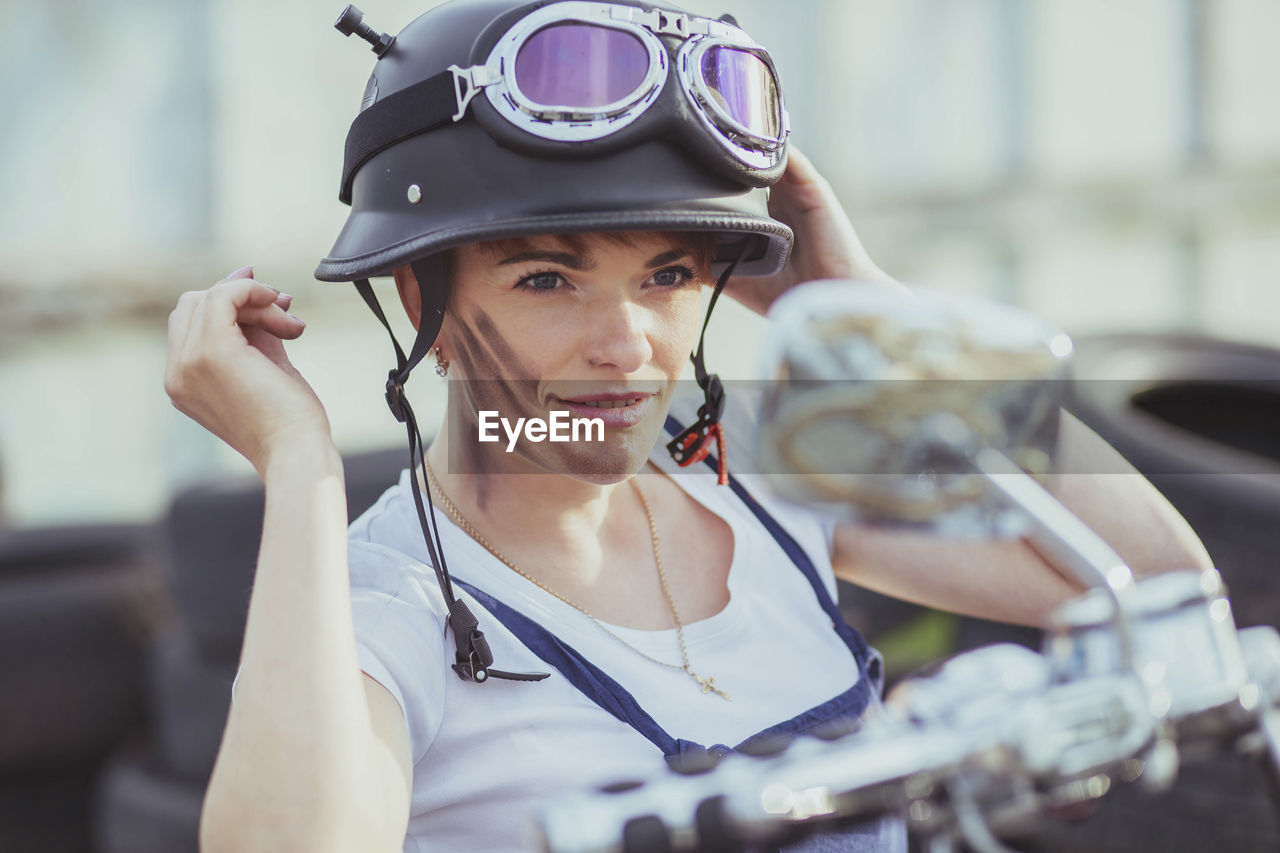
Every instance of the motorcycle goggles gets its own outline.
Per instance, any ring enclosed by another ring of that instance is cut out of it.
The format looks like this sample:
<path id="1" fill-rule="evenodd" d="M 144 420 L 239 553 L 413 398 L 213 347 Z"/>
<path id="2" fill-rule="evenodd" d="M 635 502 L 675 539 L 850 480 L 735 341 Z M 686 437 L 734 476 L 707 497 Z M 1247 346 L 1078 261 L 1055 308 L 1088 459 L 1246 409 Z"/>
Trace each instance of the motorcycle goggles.
<path id="1" fill-rule="evenodd" d="M 355 170 L 378 153 L 404 139 L 463 120 L 469 110 L 499 144 L 537 154 L 568 156 L 602 153 L 673 133 L 736 180 L 755 186 L 771 185 L 781 174 L 790 127 L 776 68 L 768 52 L 728 18 L 708 19 L 667 10 L 583 0 L 568 0 L 540 7 L 520 17 L 500 35 L 483 60 L 466 68 L 455 66 L 373 103 L 353 121 L 346 143 L 341 199 L 348 204 Z"/>

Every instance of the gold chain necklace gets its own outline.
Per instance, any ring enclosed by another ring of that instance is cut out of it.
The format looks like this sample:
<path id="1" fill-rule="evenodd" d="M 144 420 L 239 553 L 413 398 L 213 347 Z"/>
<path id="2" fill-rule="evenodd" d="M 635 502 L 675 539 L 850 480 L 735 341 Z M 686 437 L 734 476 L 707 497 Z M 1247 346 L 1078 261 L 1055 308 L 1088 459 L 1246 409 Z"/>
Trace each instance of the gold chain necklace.
<path id="1" fill-rule="evenodd" d="M 683 627 L 667 582 L 661 554 L 660 538 L 650 506 L 643 492 L 633 477 L 631 483 L 643 507 L 648 521 L 655 560 L 661 586 L 675 624 L 682 662 L 680 666 L 656 659 L 632 645 L 610 629 L 600 620 L 584 608 L 556 592 L 518 567 L 488 543 L 464 517 L 439 484 L 424 453 L 424 468 L 431 485 L 435 490 L 447 512 L 464 531 L 502 563 L 552 596 L 583 613 L 603 631 L 640 656 L 663 667 L 684 671 L 699 684 L 703 693 L 713 692 L 727 700 L 733 697 L 714 684 L 714 677 L 704 677 L 697 674 L 691 667 L 683 634 Z"/>

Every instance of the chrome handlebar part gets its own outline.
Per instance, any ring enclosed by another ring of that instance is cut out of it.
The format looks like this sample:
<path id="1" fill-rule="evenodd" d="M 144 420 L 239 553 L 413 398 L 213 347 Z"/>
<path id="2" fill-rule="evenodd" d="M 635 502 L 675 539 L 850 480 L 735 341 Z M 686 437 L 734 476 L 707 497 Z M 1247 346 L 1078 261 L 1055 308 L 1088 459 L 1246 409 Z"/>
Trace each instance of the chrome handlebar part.
<path id="1" fill-rule="evenodd" d="M 1158 789 L 1172 783 L 1180 759 L 1229 749 L 1265 760 L 1280 775 L 1280 632 L 1265 626 L 1238 632 L 1244 678 L 1197 659 L 1190 667 L 1210 682 L 1199 684 L 1188 678 L 1160 682 L 1168 692 L 1153 691 L 1147 677 L 1112 671 L 1088 672 L 1090 645 L 1069 634 L 1050 636 L 1044 656 L 1015 645 L 992 646 L 954 658 L 932 677 L 908 683 L 904 705 L 887 708 L 855 732 L 830 742 L 806 736 L 771 758 L 728 755 L 715 768 L 697 775 L 666 774 L 604 791 L 577 795 L 544 812 L 538 824 L 545 850 L 563 853 L 646 850 L 737 850 L 763 844 L 783 844 L 814 831 L 829 831 L 885 814 L 900 814 L 913 834 L 930 839 L 963 839 L 976 850 L 992 850 L 995 834 L 1027 828 L 1053 808 L 1099 798 L 1119 783 L 1139 781 Z M 1162 610 L 1138 631 L 1140 650 L 1168 635 L 1170 611 Z M 1184 604 L 1174 618 L 1187 624 L 1202 617 Z M 1059 657 L 1064 641 L 1085 654 Z M 1163 598 L 1172 584 L 1159 584 L 1149 597 Z M 1146 585 L 1160 577 L 1138 582 L 1139 595 L 1147 593 Z"/>

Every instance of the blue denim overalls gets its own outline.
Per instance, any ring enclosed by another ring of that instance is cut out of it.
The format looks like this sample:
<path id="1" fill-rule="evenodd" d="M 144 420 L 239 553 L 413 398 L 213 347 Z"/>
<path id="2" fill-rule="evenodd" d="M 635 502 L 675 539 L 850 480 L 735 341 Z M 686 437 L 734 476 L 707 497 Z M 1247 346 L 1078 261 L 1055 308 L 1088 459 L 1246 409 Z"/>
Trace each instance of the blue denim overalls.
<path id="1" fill-rule="evenodd" d="M 855 629 L 847 624 L 808 556 L 799 545 L 735 478 L 729 477 L 729 485 L 808 580 L 821 607 L 831 619 L 833 628 L 856 659 L 861 676 L 848 690 L 792 718 L 769 727 L 733 747 L 722 744 L 704 746 L 669 734 L 645 711 L 628 691 L 575 650 L 536 622 L 469 583 L 454 577 L 453 582 L 466 590 L 525 645 L 588 698 L 655 744 L 673 764 L 750 747 L 755 742 L 809 732 L 828 723 L 857 718 L 878 703 L 883 681 L 880 658 Z M 887 818 L 846 829 L 839 834 L 811 838 L 782 848 L 789 853 L 905 853 L 907 846 L 903 824 L 896 818 Z M 674 436 L 683 430 L 674 419 L 668 418 L 666 428 Z M 709 457 L 704 462 L 715 469 L 715 461 Z"/>

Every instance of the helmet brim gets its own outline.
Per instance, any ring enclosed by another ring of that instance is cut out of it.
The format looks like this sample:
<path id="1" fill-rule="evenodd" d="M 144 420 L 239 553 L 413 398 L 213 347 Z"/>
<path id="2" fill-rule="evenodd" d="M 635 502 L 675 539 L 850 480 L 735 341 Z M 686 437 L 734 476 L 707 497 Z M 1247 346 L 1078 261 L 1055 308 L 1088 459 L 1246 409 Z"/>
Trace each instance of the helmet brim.
<path id="1" fill-rule="evenodd" d="M 638 211 L 630 212 L 550 215 L 475 224 L 433 231 L 368 253 L 346 257 L 341 256 L 342 240 L 335 247 L 335 252 L 321 261 L 315 271 L 315 278 L 328 282 L 348 282 L 362 278 L 391 275 L 394 269 L 415 260 L 466 244 L 496 239 L 541 235 L 609 231 L 680 231 L 713 232 L 719 235 L 717 255 L 713 263 L 713 273 L 737 256 L 743 237 L 750 240 L 746 255 L 735 270 L 735 274 L 747 276 L 767 276 L 779 272 L 785 264 L 793 241 L 792 229 L 771 218 L 742 214 L 689 211 Z"/>

